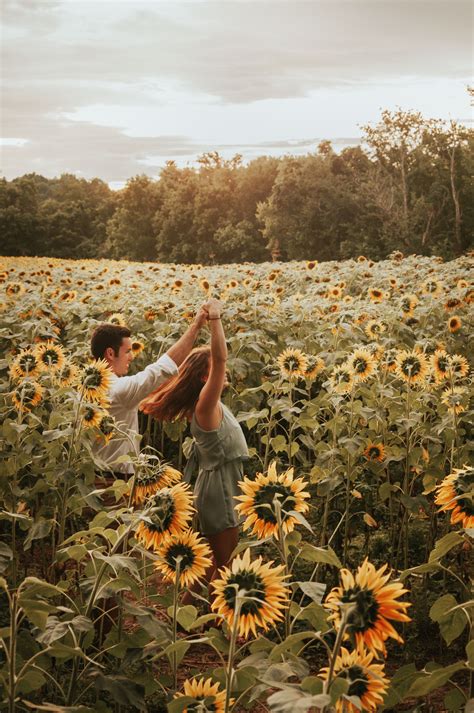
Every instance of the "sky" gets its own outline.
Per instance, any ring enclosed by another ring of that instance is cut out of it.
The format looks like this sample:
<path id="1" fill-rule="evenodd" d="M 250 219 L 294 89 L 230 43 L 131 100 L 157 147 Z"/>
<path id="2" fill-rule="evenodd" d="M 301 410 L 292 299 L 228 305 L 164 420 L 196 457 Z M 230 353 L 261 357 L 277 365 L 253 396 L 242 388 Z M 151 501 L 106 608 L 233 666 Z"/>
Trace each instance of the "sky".
<path id="1" fill-rule="evenodd" d="M 173 0 L 1 0 L 2 14 L 1 44 L 0 171 L 8 180 L 33 171 L 50 178 L 66 172 L 89 179 L 97 176 L 116 188 L 123 186 L 127 179 L 142 172 L 156 178 L 167 160 L 175 160 L 179 166 L 194 165 L 200 153 L 216 150 L 227 159 L 240 152 L 245 162 L 261 155 L 305 154 L 314 150 L 322 139 L 332 140 L 335 151 L 360 142 L 363 125 L 378 123 L 382 109 L 419 111 L 427 118 L 453 119 L 469 125 L 473 118 L 466 86 L 472 83 L 472 4 L 463 0 L 220 0 Z"/>

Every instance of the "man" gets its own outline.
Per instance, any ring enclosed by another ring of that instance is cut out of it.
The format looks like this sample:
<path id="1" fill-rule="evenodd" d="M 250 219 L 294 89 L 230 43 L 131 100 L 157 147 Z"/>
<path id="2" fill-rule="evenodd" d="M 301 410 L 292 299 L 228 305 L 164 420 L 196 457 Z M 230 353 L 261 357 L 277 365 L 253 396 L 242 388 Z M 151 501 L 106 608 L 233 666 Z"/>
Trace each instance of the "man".
<path id="1" fill-rule="evenodd" d="M 139 453 L 140 438 L 138 424 L 138 406 L 141 400 L 147 396 L 163 382 L 177 373 L 178 367 L 191 351 L 200 330 L 207 320 L 206 304 L 199 309 L 193 322 L 179 340 L 160 358 L 135 375 L 127 376 L 128 369 L 133 358 L 131 333 L 129 328 L 107 323 L 101 324 L 95 329 L 91 339 L 91 352 L 96 359 L 105 359 L 113 373 L 112 381 L 108 396 L 110 404 L 109 411 L 121 430 L 129 434 L 129 438 L 115 438 L 96 450 L 97 455 L 107 467 L 110 477 L 113 473 L 115 478 L 128 479 L 135 471 L 132 463 L 116 463 L 118 458 L 131 452 Z M 111 478 L 106 478 L 107 484 L 111 484 Z"/>

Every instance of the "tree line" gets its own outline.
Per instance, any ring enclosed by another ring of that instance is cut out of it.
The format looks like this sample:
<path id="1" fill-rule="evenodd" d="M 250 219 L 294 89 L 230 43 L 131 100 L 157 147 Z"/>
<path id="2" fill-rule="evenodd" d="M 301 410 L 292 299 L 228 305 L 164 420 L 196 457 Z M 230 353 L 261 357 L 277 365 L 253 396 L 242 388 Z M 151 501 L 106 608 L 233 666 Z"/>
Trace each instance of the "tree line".
<path id="1" fill-rule="evenodd" d="M 107 258 L 151 261 L 211 264 L 248 261 L 317 259 L 332 260 L 351 258 L 363 253 L 374 259 L 382 259 L 397 249 L 407 253 L 436 254 L 449 259 L 467 250 L 472 244 L 474 213 L 471 177 L 473 173 L 473 131 L 457 123 L 423 118 L 419 112 L 383 111 L 377 124 L 364 126 L 361 144 L 335 153 L 329 141 L 322 141 L 314 151 L 304 156 L 260 157 L 244 165 L 240 154 L 227 161 L 214 151 L 199 156 L 196 167 L 180 168 L 169 160 L 156 181 L 145 175 L 133 176 L 121 191 L 113 191 L 101 179 L 86 180 L 67 174 L 50 180 L 33 172 L 10 181 L 0 179 L 0 229 L 2 236 L 2 255 L 39 255 L 66 258 Z"/>

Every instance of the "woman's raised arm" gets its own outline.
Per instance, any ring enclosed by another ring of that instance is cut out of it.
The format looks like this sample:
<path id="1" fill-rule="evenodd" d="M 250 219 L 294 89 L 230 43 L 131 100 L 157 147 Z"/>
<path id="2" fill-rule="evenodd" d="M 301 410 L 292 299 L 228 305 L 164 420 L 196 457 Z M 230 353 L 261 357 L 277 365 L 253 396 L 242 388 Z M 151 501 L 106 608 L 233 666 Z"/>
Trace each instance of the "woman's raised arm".
<path id="1" fill-rule="evenodd" d="M 220 426 L 222 415 L 220 404 L 220 399 L 226 380 L 227 347 L 221 320 L 221 306 L 218 300 L 210 300 L 207 306 L 209 314 L 208 318 L 211 335 L 211 353 L 209 374 L 198 400 L 195 411 L 195 415 L 198 425 L 205 430 L 214 430 Z"/>

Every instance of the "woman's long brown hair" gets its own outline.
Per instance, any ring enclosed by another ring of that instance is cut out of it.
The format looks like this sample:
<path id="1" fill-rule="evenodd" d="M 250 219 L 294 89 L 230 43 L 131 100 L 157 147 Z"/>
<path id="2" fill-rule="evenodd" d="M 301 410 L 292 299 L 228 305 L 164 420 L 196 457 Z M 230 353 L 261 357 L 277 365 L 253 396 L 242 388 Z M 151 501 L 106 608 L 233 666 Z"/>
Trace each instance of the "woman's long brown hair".
<path id="1" fill-rule="evenodd" d="M 209 370 L 211 352 L 209 346 L 194 348 L 179 368 L 178 374 L 159 387 L 141 402 L 139 407 L 144 413 L 149 414 L 161 421 L 171 421 L 175 419 L 190 416 L 194 410 Z"/>

